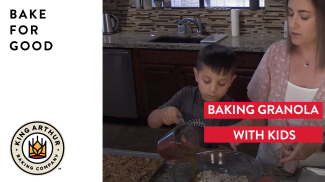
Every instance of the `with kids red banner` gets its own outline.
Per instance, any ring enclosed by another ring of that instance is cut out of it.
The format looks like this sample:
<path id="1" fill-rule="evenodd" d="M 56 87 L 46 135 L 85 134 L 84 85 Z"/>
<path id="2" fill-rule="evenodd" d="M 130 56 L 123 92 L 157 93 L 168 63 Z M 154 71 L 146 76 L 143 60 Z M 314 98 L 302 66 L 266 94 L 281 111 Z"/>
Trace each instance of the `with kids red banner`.
<path id="1" fill-rule="evenodd" d="M 204 118 L 207 119 L 323 119 L 323 102 L 204 102 Z M 204 143 L 234 143 L 239 142 L 254 143 L 258 143 L 262 142 L 267 143 L 277 143 L 281 142 L 286 143 L 295 143 L 299 142 L 308 143 L 323 143 L 323 126 L 206 126 L 204 129 Z"/>

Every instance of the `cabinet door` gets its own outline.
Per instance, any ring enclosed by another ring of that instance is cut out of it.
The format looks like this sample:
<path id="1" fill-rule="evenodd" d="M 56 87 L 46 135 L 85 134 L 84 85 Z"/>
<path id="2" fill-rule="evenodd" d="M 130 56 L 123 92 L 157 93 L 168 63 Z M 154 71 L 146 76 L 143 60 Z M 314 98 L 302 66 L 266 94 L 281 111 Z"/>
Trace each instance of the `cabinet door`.
<path id="1" fill-rule="evenodd" d="M 177 86 L 175 66 L 157 65 L 143 65 L 144 71 L 145 92 L 146 114 L 148 115 L 154 110 L 158 108 L 158 107 L 166 102 L 171 99 L 174 94 L 179 90 L 177 90 Z"/>
<path id="2" fill-rule="evenodd" d="M 194 65 L 192 66 L 181 66 L 180 69 L 180 75 L 177 75 L 177 76 L 179 79 L 179 90 L 186 86 L 198 86 L 197 82 L 196 82 L 194 73 L 193 68 L 196 66 Z"/>
<path id="3" fill-rule="evenodd" d="M 242 69 L 250 69 L 255 70 L 258 66 L 264 54 L 264 52 L 235 52 L 237 61 L 238 61 L 237 66 L 237 68 Z"/>
<path id="4" fill-rule="evenodd" d="M 227 94 L 231 97 L 237 102 L 250 102 L 249 98 L 247 96 L 247 87 L 254 73 L 254 70 L 248 69 L 237 69 L 236 72 L 237 77 L 236 77 L 228 91 Z"/>

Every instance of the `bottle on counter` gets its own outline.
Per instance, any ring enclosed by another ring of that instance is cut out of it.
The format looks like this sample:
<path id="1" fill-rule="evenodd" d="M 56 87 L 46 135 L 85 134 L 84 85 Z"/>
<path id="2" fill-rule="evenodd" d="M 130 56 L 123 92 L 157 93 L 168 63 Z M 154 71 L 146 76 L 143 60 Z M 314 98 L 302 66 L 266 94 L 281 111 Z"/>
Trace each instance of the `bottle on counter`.
<path id="1" fill-rule="evenodd" d="M 152 10 L 152 1 L 150 0 L 143 0 L 143 8 L 146 10 Z"/>
<path id="2" fill-rule="evenodd" d="M 135 0 L 136 10 L 140 10 L 141 8 L 141 0 Z"/>

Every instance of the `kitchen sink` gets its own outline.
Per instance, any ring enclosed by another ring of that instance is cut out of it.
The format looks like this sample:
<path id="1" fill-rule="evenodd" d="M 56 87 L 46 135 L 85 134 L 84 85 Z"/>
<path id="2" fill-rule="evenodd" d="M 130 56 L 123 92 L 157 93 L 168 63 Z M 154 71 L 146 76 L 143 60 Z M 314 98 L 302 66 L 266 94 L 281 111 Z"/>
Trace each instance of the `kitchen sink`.
<path id="1" fill-rule="evenodd" d="M 149 41 L 149 42 L 153 42 L 170 43 L 197 43 L 199 44 L 201 40 L 205 39 L 204 38 L 192 37 L 176 37 L 166 36 L 163 36 L 159 37 Z"/>

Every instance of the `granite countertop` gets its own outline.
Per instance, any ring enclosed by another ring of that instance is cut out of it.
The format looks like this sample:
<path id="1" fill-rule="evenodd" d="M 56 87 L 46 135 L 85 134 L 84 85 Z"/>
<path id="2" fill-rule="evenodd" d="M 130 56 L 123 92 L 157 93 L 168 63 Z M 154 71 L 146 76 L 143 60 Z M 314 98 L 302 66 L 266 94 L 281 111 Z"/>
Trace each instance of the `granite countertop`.
<path id="1" fill-rule="evenodd" d="M 167 49 L 190 50 L 199 50 L 208 44 L 192 43 L 168 43 L 148 42 L 151 40 L 156 38 L 160 36 L 170 36 L 185 37 L 184 35 L 180 35 L 175 32 L 121 32 L 111 35 L 103 35 L 103 47 L 128 48 L 133 48 L 156 49 Z M 218 44 L 232 48 L 233 51 L 254 52 L 265 52 L 270 45 L 275 42 L 279 40 L 284 39 L 283 35 L 273 34 L 261 34 L 257 35 L 242 35 L 237 37 L 233 37 L 230 35 Z M 192 34 L 191 37 L 197 37 L 206 38 L 208 35 L 197 36 L 196 34 Z"/>
<path id="2" fill-rule="evenodd" d="M 275 182 L 296 182 L 297 178 L 297 172 L 293 175 L 284 171 L 280 168 L 273 166 L 263 166 L 262 171 L 262 176 L 270 176 L 274 181 Z M 151 182 L 171 182 L 170 178 L 169 177 L 172 169 L 175 164 L 170 162 L 166 161 L 164 165 L 162 167 L 153 177 L 150 181 Z"/>
<path id="3" fill-rule="evenodd" d="M 282 170 L 283 169 L 278 167 L 272 166 L 263 166 L 262 172 L 262 176 L 270 176 L 274 181 L 275 182 L 294 182 L 297 180 L 297 176 L 300 170 L 296 170 L 295 174 L 291 174 Z M 165 161 L 165 162 L 161 168 L 156 172 L 149 182 L 171 182 L 170 178 L 169 177 L 172 169 L 175 164 L 168 161 Z M 103 151 L 103 155 L 111 154 L 120 155 L 129 155 L 141 157 L 148 157 L 153 158 L 162 159 L 159 155 L 158 153 L 139 152 L 135 151 L 131 151 L 115 149 L 104 149 Z"/>

